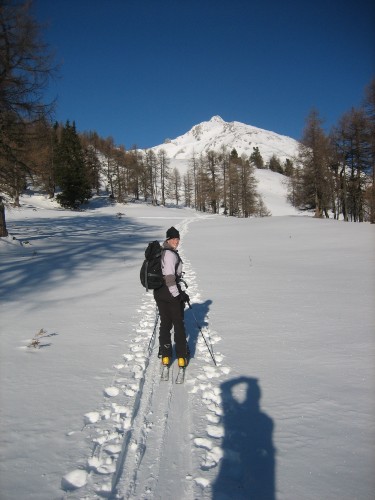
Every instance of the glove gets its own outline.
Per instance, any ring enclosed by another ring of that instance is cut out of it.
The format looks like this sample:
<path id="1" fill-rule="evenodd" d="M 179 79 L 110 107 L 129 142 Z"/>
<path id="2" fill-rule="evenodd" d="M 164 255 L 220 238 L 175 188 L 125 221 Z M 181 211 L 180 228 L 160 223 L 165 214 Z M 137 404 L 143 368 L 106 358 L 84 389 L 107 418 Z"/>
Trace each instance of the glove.
<path id="1" fill-rule="evenodd" d="M 189 295 L 184 291 L 181 291 L 179 295 L 179 298 L 181 302 L 186 303 L 190 301 Z"/>

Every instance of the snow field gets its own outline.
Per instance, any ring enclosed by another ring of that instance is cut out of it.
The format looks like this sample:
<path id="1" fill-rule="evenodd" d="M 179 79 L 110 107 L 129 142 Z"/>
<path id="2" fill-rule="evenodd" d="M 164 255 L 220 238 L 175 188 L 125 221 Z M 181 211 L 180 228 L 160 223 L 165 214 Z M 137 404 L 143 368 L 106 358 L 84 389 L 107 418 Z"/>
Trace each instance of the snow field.
<path id="1" fill-rule="evenodd" d="M 216 468 L 223 454 L 220 445 L 225 429 L 220 425 L 221 407 L 220 389 L 212 381 L 224 374 L 230 374 L 230 368 L 222 364 L 224 357 L 215 347 L 214 355 L 217 363 L 216 368 L 202 336 L 203 333 L 211 350 L 220 342 L 220 336 L 210 331 L 207 317 L 201 334 L 189 340 L 194 355 L 187 370 L 184 386 L 175 386 L 176 364 L 171 366 L 169 383 L 160 382 L 160 361 L 156 356 L 158 331 L 157 314 L 152 294 L 142 297 L 142 303 L 138 310 L 140 318 L 131 338 L 129 352 L 123 353 L 122 362 L 113 366 L 115 371 L 111 385 L 103 389 L 105 400 L 99 409 L 90 411 L 83 416 L 85 439 L 91 442 L 92 451 L 85 465 L 67 472 L 62 478 L 61 485 L 69 498 L 92 498 L 98 497 L 129 498 L 163 498 L 174 495 L 175 485 L 180 484 L 182 498 L 202 497 L 203 490 L 208 491 L 211 482 L 204 472 Z M 195 274 L 181 250 L 191 303 L 199 302 L 200 297 Z M 183 240 L 193 219 L 186 219 L 180 223 L 179 229 Z M 199 421 L 195 421 L 193 408 L 198 405 L 206 409 Z M 170 470 L 170 461 L 179 465 Z M 196 433 L 196 428 L 201 429 L 203 438 Z M 189 324 L 189 332 L 193 329 Z"/>
<path id="2" fill-rule="evenodd" d="M 134 203 L 119 208 L 95 198 L 84 212 L 67 212 L 42 199 L 32 196 L 23 198 L 24 207 L 8 212 L 9 238 L 0 240 L 1 374 L 1 495 L 7 500 L 37 500 L 117 498 L 163 499 L 178 496 L 184 500 L 261 497 L 260 492 L 273 500 L 359 499 L 372 500 L 375 487 L 373 471 L 375 466 L 374 417 L 374 234 L 372 226 L 300 217 L 277 217 L 242 220 L 198 214 L 186 209 L 151 207 Z M 183 386 L 174 384 L 177 368 L 174 361 L 169 382 L 160 383 L 160 361 L 157 357 L 157 338 L 148 348 L 156 320 L 154 299 L 140 288 L 138 275 L 144 249 L 151 239 L 162 240 L 169 226 L 176 225 L 183 234 L 181 249 L 193 308 L 185 316 L 192 357 Z M 195 320 L 197 320 L 219 366 L 214 365 Z M 28 347 L 41 329 L 47 333 L 35 347 Z M 286 207 L 276 199 L 272 211 Z"/>

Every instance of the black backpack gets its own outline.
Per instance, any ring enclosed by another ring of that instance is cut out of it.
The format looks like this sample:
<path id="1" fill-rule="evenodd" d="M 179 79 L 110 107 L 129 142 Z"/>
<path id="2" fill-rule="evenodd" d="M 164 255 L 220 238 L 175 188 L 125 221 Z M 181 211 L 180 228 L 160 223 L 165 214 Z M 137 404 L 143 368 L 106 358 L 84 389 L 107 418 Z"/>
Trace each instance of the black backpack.
<path id="1" fill-rule="evenodd" d="M 158 241 L 151 241 L 148 245 L 145 251 L 145 259 L 141 267 L 140 274 L 140 279 L 141 283 L 146 289 L 146 291 L 160 288 L 164 283 L 161 266 L 161 258 L 163 250 L 161 246 Z"/>
<path id="2" fill-rule="evenodd" d="M 182 260 L 177 252 L 171 249 L 165 249 L 160 245 L 158 241 L 151 241 L 148 245 L 145 251 L 145 260 L 144 260 L 140 270 L 140 279 L 141 283 L 146 289 L 146 291 L 161 288 L 165 282 L 162 272 L 161 261 L 162 253 L 167 250 L 174 252 L 178 257 L 176 265 L 176 273 L 179 264 Z"/>

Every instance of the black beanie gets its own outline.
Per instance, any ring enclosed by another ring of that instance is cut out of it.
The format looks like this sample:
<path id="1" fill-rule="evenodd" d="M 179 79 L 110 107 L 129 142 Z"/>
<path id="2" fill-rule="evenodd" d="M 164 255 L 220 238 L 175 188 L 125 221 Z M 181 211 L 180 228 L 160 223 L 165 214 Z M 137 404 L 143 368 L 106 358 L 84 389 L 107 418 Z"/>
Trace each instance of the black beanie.
<path id="1" fill-rule="evenodd" d="M 166 235 L 167 240 L 174 238 L 176 238 L 180 239 L 180 235 L 178 230 L 174 227 L 173 226 L 167 230 Z"/>

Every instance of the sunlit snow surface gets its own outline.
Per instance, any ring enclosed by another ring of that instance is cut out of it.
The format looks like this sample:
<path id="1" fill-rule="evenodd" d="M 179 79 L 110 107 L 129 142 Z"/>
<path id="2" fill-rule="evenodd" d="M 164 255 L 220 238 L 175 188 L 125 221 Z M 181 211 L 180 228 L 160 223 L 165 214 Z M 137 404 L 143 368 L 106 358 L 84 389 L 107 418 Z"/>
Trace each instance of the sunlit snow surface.
<path id="1" fill-rule="evenodd" d="M 260 171 L 259 189 L 264 189 L 266 204 L 275 217 L 260 219 L 236 219 L 197 213 L 189 209 L 153 207 L 142 204 L 110 205 L 103 199 L 92 200 L 84 211 L 68 212 L 40 196 L 23 196 L 21 209 L 7 210 L 9 237 L 0 240 L 1 360 L 1 499 L 18 500 L 121 498 L 152 499 L 238 499 L 261 498 L 284 500 L 372 499 L 375 490 L 374 327 L 374 226 L 300 217 L 286 204 L 281 175 Z M 160 383 L 156 340 L 152 339 L 156 317 L 152 293 L 146 294 L 139 283 L 139 270 L 148 240 L 163 239 L 167 228 L 174 224 L 182 234 L 181 249 L 193 309 L 186 312 L 186 324 L 192 356 L 184 385 L 175 385 L 176 363 L 172 364 L 170 381 Z M 41 328 L 45 331 L 36 347 L 28 347 Z M 201 333 L 215 355 L 215 367 Z"/>

